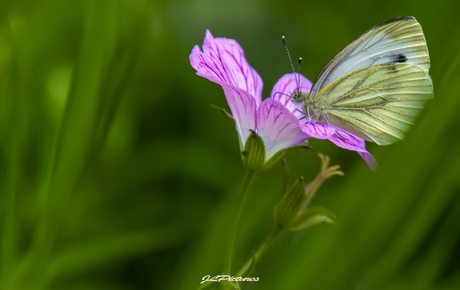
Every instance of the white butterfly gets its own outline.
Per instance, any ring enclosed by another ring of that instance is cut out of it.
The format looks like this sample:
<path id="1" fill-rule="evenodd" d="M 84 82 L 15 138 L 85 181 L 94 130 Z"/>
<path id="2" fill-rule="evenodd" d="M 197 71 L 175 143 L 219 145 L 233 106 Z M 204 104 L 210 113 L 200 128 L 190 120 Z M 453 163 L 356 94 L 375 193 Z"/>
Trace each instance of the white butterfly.
<path id="1" fill-rule="evenodd" d="M 429 66 L 429 57 L 425 39 L 420 24 L 412 17 L 402 17 L 385 21 L 373 27 L 363 34 L 333 57 L 321 71 L 314 83 L 310 94 L 297 91 L 291 96 L 293 102 L 303 103 L 302 107 L 305 114 L 318 121 L 323 119 L 331 125 L 338 127 L 369 141 L 373 141 L 380 145 L 387 145 L 403 139 L 405 133 L 423 106 L 426 100 L 433 98 L 433 88 L 431 79 L 428 74 Z"/>

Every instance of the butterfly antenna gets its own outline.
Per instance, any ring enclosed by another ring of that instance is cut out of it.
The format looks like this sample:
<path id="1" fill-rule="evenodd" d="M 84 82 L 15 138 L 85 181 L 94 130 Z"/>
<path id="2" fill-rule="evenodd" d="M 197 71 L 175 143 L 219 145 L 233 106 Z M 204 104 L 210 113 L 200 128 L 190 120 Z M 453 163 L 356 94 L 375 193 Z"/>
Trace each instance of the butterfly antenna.
<path id="1" fill-rule="evenodd" d="M 282 36 L 282 40 L 284 45 L 289 58 L 290 64 L 293 71 L 295 74 L 295 71 L 290 54 L 290 53 L 287 47 L 285 39 L 285 36 Z M 296 78 L 297 90 L 301 89 L 300 88 L 299 81 L 296 74 Z M 299 60 L 299 70 L 300 72 L 300 67 L 301 57 Z"/>
<path id="2" fill-rule="evenodd" d="M 300 68 L 302 60 L 302 57 L 300 57 L 298 63 L 298 81 L 297 85 L 299 91 L 300 89 Z"/>

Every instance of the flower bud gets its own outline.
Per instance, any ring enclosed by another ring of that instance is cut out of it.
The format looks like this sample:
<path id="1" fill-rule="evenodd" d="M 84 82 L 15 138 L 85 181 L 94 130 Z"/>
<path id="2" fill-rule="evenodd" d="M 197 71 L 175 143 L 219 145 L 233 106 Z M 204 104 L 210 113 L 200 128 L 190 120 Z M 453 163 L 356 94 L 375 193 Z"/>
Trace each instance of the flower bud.
<path id="1" fill-rule="evenodd" d="M 314 180 L 310 184 L 305 185 L 302 177 L 299 177 L 292 187 L 283 194 L 283 196 L 274 209 L 274 220 L 286 230 L 294 231 L 298 231 L 322 222 L 334 223 L 335 215 L 327 209 L 320 207 L 315 207 L 307 208 L 311 200 L 322 183 L 325 180 L 334 175 L 343 175 L 343 172 L 339 171 L 339 166 L 337 165 L 329 167 L 329 157 L 318 154 L 322 161 L 321 170 Z M 283 170 L 288 170 L 286 166 Z"/>
<path id="2" fill-rule="evenodd" d="M 252 170 L 258 170 L 262 168 L 264 164 L 265 158 L 265 147 L 264 143 L 262 139 L 255 131 L 251 130 L 251 135 L 249 135 L 245 145 L 245 149 L 242 152 L 242 156 L 243 162 L 245 166 Z"/>
<path id="3" fill-rule="evenodd" d="M 289 229 L 296 219 L 299 211 L 301 207 L 303 201 L 305 197 L 305 185 L 302 177 L 299 177 L 292 187 L 286 192 L 278 203 L 275 207 L 274 212 L 274 217 L 276 222 L 281 225 L 285 229 Z"/>

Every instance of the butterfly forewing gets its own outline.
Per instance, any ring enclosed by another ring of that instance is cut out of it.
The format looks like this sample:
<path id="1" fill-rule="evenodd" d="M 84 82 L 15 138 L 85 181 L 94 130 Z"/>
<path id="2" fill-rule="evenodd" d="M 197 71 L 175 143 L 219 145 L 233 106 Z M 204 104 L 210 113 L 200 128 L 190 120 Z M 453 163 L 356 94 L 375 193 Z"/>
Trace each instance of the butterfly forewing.
<path id="1" fill-rule="evenodd" d="M 416 116 L 423 107 L 425 100 L 433 98 L 432 82 L 428 74 L 419 66 L 407 63 L 391 63 L 366 67 L 350 73 L 334 81 L 319 92 L 316 101 L 317 106 L 322 109 L 322 113 L 330 124 L 343 129 L 370 141 L 374 141 L 380 145 L 386 145 L 401 140 Z"/>
<path id="2" fill-rule="evenodd" d="M 383 22 L 373 27 L 363 34 L 332 58 L 319 74 L 313 86 L 310 97 L 315 98 L 321 90 L 334 81 L 354 71 L 364 68 L 382 64 L 395 63 L 405 63 L 417 66 L 427 73 L 429 69 L 429 57 L 425 39 L 420 24 L 412 17 L 402 17 Z"/>

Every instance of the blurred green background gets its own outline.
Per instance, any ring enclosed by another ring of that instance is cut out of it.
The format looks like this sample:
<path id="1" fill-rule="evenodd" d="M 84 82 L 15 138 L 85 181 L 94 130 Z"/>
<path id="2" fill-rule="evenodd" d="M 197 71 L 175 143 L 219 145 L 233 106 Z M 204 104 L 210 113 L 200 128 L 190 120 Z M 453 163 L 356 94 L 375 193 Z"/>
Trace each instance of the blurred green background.
<path id="1" fill-rule="evenodd" d="M 390 0 L 386 1 L 353 0 L 347 1 L 201 0 L 185 1 L 108 0 L 88 1 L 22 0 L 1 2 L 0 23 L 0 290 L 33 289 L 197 289 L 204 275 L 221 274 L 229 215 L 246 171 L 241 162 L 236 131 L 231 123 L 208 104 L 226 107 L 224 95 L 219 86 L 195 75 L 188 58 L 193 45 L 202 43 L 207 28 L 217 37 L 234 38 L 242 45 L 249 63 L 258 71 L 265 83 L 263 99 L 267 97 L 278 78 L 292 70 L 280 38 L 285 35 L 293 58 L 303 57 L 302 73 L 312 80 L 333 55 L 370 27 L 384 20 L 400 16 L 415 16 L 423 27 L 431 56 L 431 73 L 435 90 L 435 100 L 428 103 L 404 141 L 383 148 L 371 143 L 367 147 L 381 165 L 377 172 L 371 172 L 359 154 L 338 148 L 328 141 L 312 140 L 311 144 L 317 151 L 330 156 L 332 164 L 340 164 L 346 176 L 329 179 L 319 190 L 312 204 L 326 207 L 337 215 L 338 226 L 319 225 L 298 233 L 282 233 L 251 274 L 261 281 L 241 284 L 243 289 L 460 289 L 460 113 L 460 32 L 459 1 Z M 278 164 L 257 175 L 250 189 L 237 237 L 234 271 L 241 266 L 274 227 L 273 209 L 282 192 L 282 167 Z M 292 176 L 301 175 L 309 182 L 319 170 L 320 162 L 314 151 L 296 150 L 286 154 Z M 221 289 L 220 283 L 213 283 L 214 289 Z"/>

